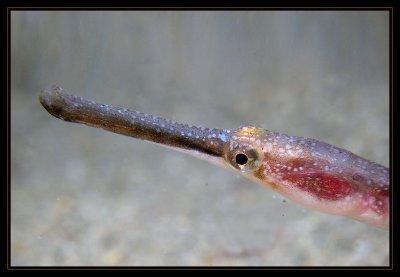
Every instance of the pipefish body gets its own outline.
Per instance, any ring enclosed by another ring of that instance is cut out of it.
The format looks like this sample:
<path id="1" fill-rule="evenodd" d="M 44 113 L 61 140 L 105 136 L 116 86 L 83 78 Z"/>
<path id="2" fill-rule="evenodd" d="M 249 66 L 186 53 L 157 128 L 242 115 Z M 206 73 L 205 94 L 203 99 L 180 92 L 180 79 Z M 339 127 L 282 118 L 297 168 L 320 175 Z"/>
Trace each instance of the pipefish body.
<path id="1" fill-rule="evenodd" d="M 42 105 L 52 115 L 66 121 L 80 123 L 112 132 L 157 143 L 184 152 L 222 167 L 236 171 L 262 185 L 272 189 L 286 197 L 309 208 L 327 213 L 347 216 L 365 223 L 388 229 L 390 204 L 389 197 L 389 172 L 388 168 L 362 158 L 350 152 L 313 139 L 283 134 L 266 130 L 250 125 L 243 126 L 233 130 L 202 128 L 179 123 L 166 119 L 132 110 L 99 103 L 70 94 L 61 87 L 54 86 L 42 91 L 39 98 Z"/>

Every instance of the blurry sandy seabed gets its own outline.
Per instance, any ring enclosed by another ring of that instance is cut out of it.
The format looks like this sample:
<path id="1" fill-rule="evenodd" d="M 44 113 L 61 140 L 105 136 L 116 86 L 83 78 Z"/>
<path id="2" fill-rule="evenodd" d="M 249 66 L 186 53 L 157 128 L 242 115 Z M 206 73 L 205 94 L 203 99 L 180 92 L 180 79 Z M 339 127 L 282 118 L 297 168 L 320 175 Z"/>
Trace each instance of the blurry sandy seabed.
<path id="1" fill-rule="evenodd" d="M 199 265 L 324 266 L 329 265 L 380 266 L 389 264 L 389 232 L 345 218 L 307 210 L 271 191 L 225 170 L 162 147 L 53 118 L 38 103 L 38 93 L 44 87 L 56 83 L 76 94 L 101 102 L 122 106 L 192 124 L 208 127 L 235 128 L 244 123 L 253 123 L 274 131 L 315 138 L 349 150 L 359 155 L 387 166 L 389 162 L 388 14 L 384 12 L 284 12 L 280 11 L 206 12 L 109 12 L 24 12 L 11 12 L 12 73 L 11 112 L 11 265 Z"/>

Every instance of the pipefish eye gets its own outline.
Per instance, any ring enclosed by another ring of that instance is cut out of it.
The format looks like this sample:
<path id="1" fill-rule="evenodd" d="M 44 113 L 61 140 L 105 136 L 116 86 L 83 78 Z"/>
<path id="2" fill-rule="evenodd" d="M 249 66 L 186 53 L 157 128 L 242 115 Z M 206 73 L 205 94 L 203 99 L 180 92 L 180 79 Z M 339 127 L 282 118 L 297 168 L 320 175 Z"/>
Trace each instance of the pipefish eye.
<path id="1" fill-rule="evenodd" d="M 243 165 L 247 164 L 248 160 L 248 159 L 247 155 L 242 153 L 237 153 L 239 154 L 236 154 L 235 160 L 238 165 Z"/>
<path id="2" fill-rule="evenodd" d="M 254 149 L 244 146 L 246 147 L 239 147 L 235 149 L 234 149 L 228 154 L 228 158 L 230 163 L 233 167 L 242 171 L 243 172 L 251 171 L 257 169 L 259 166 L 260 162 L 260 158 L 258 152 Z"/>

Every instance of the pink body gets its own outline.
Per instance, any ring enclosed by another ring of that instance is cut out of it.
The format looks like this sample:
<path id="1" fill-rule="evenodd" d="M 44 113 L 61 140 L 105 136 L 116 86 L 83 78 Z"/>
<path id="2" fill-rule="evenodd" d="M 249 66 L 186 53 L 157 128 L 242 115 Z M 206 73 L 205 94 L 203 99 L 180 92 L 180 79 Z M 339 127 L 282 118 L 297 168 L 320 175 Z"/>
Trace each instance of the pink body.
<path id="1" fill-rule="evenodd" d="M 257 149 L 261 162 L 258 167 L 243 174 L 275 190 L 296 202 L 317 210 L 329 213 L 349 216 L 360 221 L 384 228 L 388 228 L 389 206 L 389 172 L 387 168 L 359 157 L 350 152 L 316 140 L 277 133 L 249 126 L 237 129 L 232 137 L 231 150 L 237 145 L 251 149 Z"/>

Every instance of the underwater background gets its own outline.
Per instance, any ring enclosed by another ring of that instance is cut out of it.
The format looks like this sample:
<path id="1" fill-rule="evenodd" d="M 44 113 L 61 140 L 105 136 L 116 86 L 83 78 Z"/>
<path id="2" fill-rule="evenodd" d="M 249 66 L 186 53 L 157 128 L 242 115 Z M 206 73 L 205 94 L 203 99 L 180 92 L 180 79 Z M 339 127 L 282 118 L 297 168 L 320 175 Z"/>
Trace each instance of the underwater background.
<path id="1" fill-rule="evenodd" d="M 185 123 L 207 127 L 233 129 L 245 123 L 254 124 L 273 131 L 322 140 L 385 166 L 389 166 L 389 13 L 385 11 L 11 11 L 11 30 L 11 265 L 103 266 L 110 265 L 141 266 L 177 265 L 194 266 L 223 265 L 246 266 L 387 266 L 389 262 L 389 232 L 350 219 L 309 210 L 280 196 L 276 193 L 234 173 L 163 147 L 86 126 L 61 121 L 49 115 L 38 102 L 40 89 L 56 84 L 75 94 L 103 103 L 130 108 Z"/>

